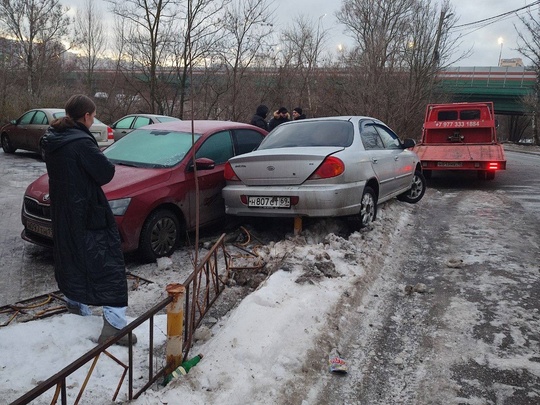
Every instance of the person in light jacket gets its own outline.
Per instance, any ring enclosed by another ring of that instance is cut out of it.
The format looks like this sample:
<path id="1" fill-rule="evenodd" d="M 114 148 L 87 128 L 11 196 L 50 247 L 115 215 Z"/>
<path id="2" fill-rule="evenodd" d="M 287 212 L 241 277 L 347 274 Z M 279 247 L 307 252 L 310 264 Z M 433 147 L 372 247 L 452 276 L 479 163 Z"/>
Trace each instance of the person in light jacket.
<path id="1" fill-rule="evenodd" d="M 127 325 L 126 310 L 128 303 L 127 279 L 120 237 L 112 211 L 101 187 L 111 181 L 115 172 L 115 167 L 100 150 L 96 140 L 89 130 L 94 121 L 96 107 L 93 101 L 85 95 L 73 95 L 65 105 L 66 116 L 54 121 L 44 136 L 42 142 L 49 182 L 53 236 L 55 276 L 59 288 L 66 298 L 66 305 L 69 312 L 85 316 L 93 314 L 89 306 L 103 306 L 103 327 L 97 343 L 105 341 Z M 127 335 L 117 343 L 128 345 Z M 132 334 L 132 343 L 136 342 L 136 336 Z"/>

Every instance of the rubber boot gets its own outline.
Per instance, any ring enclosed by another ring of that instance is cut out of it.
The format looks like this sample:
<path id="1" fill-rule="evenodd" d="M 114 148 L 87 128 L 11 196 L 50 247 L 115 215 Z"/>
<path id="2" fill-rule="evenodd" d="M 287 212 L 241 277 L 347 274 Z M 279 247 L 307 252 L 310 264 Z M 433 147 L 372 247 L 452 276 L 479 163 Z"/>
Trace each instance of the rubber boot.
<path id="1" fill-rule="evenodd" d="M 104 342 L 110 338 L 118 334 L 119 330 L 114 327 L 103 317 L 104 324 L 100 335 L 98 339 L 98 343 L 100 344 Z M 124 346 L 128 346 L 129 344 L 128 335 L 124 335 L 116 344 Z M 137 340 L 136 334 L 132 333 L 132 344 L 136 344 Z"/>
<path id="2" fill-rule="evenodd" d="M 66 302 L 65 306 L 68 312 L 69 313 L 78 315 L 82 316 L 83 315 L 81 312 L 79 307 L 77 306 L 72 305 Z"/>

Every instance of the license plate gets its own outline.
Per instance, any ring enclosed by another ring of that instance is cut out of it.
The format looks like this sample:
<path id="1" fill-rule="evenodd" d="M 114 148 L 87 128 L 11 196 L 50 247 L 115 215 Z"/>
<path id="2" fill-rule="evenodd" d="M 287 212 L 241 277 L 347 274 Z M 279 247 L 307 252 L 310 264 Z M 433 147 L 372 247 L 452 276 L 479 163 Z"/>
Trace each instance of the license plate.
<path id="1" fill-rule="evenodd" d="M 461 162 L 437 162 L 437 166 L 440 167 L 462 167 L 463 163 Z"/>
<path id="2" fill-rule="evenodd" d="M 26 227 L 28 230 L 32 232 L 52 239 L 53 238 L 52 229 L 51 227 L 45 226 L 35 222 L 31 220 L 27 220 Z"/>
<path id="3" fill-rule="evenodd" d="M 290 208 L 290 197 L 279 197 L 249 196 L 248 201 L 248 207 L 273 208 Z"/>

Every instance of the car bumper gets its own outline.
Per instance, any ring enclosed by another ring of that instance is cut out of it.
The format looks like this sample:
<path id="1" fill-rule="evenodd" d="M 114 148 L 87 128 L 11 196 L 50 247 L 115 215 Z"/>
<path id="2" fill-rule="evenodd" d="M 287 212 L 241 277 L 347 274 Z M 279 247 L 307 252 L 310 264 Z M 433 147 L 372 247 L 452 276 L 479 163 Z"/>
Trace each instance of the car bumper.
<path id="1" fill-rule="evenodd" d="M 305 216 L 312 217 L 331 217 L 355 215 L 360 211 L 361 198 L 365 184 L 365 181 L 343 185 L 307 185 L 288 187 L 247 187 L 243 185 L 228 185 L 223 189 L 222 194 L 225 200 L 225 208 L 226 214 L 240 216 L 285 217 Z M 241 195 L 268 197 L 298 197 L 298 203 L 288 208 L 265 208 L 249 207 L 241 201 Z"/>

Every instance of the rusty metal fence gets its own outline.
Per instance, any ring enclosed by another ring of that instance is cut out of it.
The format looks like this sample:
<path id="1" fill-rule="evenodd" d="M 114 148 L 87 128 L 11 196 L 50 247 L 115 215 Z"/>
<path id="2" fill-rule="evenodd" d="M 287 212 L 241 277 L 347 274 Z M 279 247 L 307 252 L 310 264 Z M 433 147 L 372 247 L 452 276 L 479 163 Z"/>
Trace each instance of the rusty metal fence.
<path id="1" fill-rule="evenodd" d="M 33 389 L 13 402 L 12 405 L 19 405 L 28 404 L 40 397 L 55 386 L 55 390 L 50 404 L 55 404 L 60 400 L 62 405 L 68 405 L 67 378 L 87 364 L 91 363 L 85 379 L 73 403 L 78 404 L 82 397 L 98 361 L 102 355 L 109 357 L 124 369 L 116 389 L 111 399 L 115 401 L 127 375 L 128 379 L 128 387 L 127 394 L 128 400 L 136 399 L 161 377 L 175 368 L 188 356 L 193 339 L 193 333 L 200 324 L 203 318 L 225 287 L 229 276 L 231 257 L 227 251 L 224 243 L 225 233 L 218 240 L 201 261 L 197 267 L 184 282 L 183 286 L 185 290 L 183 307 L 185 316 L 183 332 L 182 353 L 176 358 L 168 359 L 164 367 L 154 370 L 154 317 L 168 307 L 173 302 L 174 296 L 170 295 L 121 330 L 118 335 L 99 345 L 76 360 L 56 374 L 41 383 Z M 132 346 L 128 345 L 128 364 L 125 364 L 106 350 L 127 334 L 130 344 L 134 329 L 145 323 L 149 324 L 149 339 L 148 372 L 146 383 L 135 390 L 133 378 L 133 371 L 134 355 Z"/>

